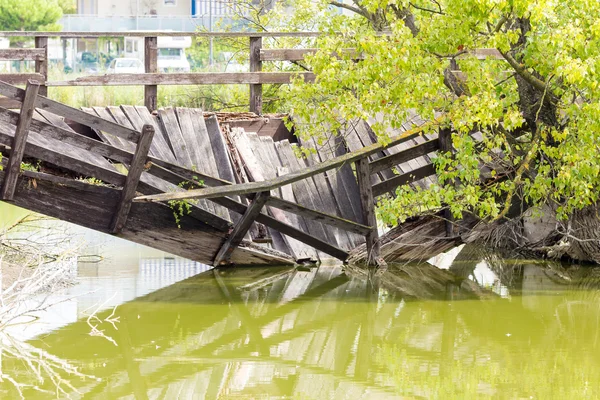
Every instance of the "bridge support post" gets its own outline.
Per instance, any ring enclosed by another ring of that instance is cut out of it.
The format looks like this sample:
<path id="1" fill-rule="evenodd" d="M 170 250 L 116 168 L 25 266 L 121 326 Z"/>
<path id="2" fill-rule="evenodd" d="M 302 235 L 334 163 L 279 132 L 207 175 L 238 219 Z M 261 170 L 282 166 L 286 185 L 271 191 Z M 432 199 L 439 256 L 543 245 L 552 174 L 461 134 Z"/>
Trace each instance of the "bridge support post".
<path id="1" fill-rule="evenodd" d="M 443 128 L 439 130 L 438 136 L 440 151 L 441 153 L 453 152 L 452 137 L 451 138 L 452 132 L 450 128 Z M 446 237 L 453 237 L 458 232 L 455 232 L 455 222 L 450 210 L 447 206 L 443 212 L 443 216 L 445 220 L 446 230 Z"/>
<path id="2" fill-rule="evenodd" d="M 249 68 L 250 72 L 258 72 L 262 71 L 262 62 L 260 56 L 260 51 L 262 47 L 262 37 L 250 37 L 250 49 Z M 250 96 L 250 111 L 260 115 L 262 114 L 263 103 L 262 94 L 262 84 L 249 84 Z"/>
<path id="3" fill-rule="evenodd" d="M 144 37 L 144 49 L 145 71 L 147 73 L 158 73 L 158 68 L 157 58 L 158 56 L 157 37 Z M 144 104 L 150 112 L 157 110 L 157 99 L 158 85 L 146 85 L 144 88 Z"/>
<path id="4" fill-rule="evenodd" d="M 21 109 L 14 136 L 11 145 L 11 150 L 5 175 L 0 194 L 0 199 L 8 201 L 13 200 L 17 182 L 20 171 L 21 162 L 23 158 L 31 121 L 35 110 L 35 105 L 40 87 L 40 83 L 36 81 L 30 80 L 27 83 L 25 94 L 22 102 Z"/>
<path id="5" fill-rule="evenodd" d="M 240 244 L 244 236 L 252 224 L 259 215 L 263 207 L 268 201 L 270 196 L 270 192 L 258 192 L 252 201 L 252 202 L 227 239 L 220 249 L 215 258 L 213 265 L 218 266 L 226 262 L 235 248 Z"/>
<path id="6" fill-rule="evenodd" d="M 121 193 L 121 198 L 118 205 L 111 224 L 111 233 L 119 233 L 125 225 L 131 207 L 132 201 L 135 196 L 137 187 L 139 183 L 148 155 L 154 134 L 154 127 L 150 125 L 144 125 L 142 129 L 140 138 L 135 151 L 131 162 L 129 168 L 125 183 Z"/>
<path id="7" fill-rule="evenodd" d="M 48 37 L 38 37 L 36 36 L 34 40 L 36 48 L 44 49 L 45 54 L 43 59 L 36 59 L 35 64 L 35 72 L 41 74 L 44 78 L 44 84 L 48 79 Z M 41 85 L 39 89 L 39 94 L 47 97 L 48 93 L 48 89 L 46 85 Z"/>
<path id="8" fill-rule="evenodd" d="M 371 182 L 371 173 L 368 158 L 365 157 L 356 161 L 355 164 L 361 204 L 364 216 L 364 224 L 370 226 L 370 230 L 366 235 L 367 262 L 369 266 L 375 266 L 382 267 L 386 264 L 381 258 L 380 251 L 380 247 L 375 210 L 375 206 Z"/>

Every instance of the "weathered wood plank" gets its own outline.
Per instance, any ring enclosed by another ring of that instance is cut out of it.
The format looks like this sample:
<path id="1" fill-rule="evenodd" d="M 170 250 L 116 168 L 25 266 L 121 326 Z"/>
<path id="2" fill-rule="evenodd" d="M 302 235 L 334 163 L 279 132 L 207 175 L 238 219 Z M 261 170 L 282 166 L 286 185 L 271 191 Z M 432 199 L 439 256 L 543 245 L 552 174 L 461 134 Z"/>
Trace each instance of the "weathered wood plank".
<path id="1" fill-rule="evenodd" d="M 41 36 L 67 38 L 88 38 L 111 37 L 144 37 L 155 36 L 160 32 L 160 36 L 171 37 L 177 37 L 188 36 L 205 38 L 216 37 L 247 37 L 251 36 L 260 37 L 294 37 L 298 38 L 313 37 L 318 37 L 326 34 L 322 32 L 227 32 L 203 32 L 197 31 L 189 32 L 167 31 L 158 32 L 154 31 L 96 31 L 92 32 L 70 31 L 62 31 L 58 32 L 48 31 L 2 31 L 0 34 L 6 37 L 30 37 Z"/>
<path id="2" fill-rule="evenodd" d="M 380 263 L 380 248 L 379 239 L 375 209 L 374 198 L 371 186 L 371 171 L 369 170 L 368 159 L 362 159 L 355 162 L 355 167 L 363 210 L 365 216 L 365 220 L 371 228 L 366 237 L 367 261 L 368 265 L 378 266 Z"/>
<path id="3" fill-rule="evenodd" d="M 44 109 L 73 121 L 80 123 L 84 125 L 110 133 L 135 143 L 139 137 L 139 132 L 128 129 L 110 121 L 106 121 L 83 111 L 74 108 L 53 100 L 38 95 L 37 104 L 36 108 Z M 0 75 L 0 94 L 15 100 L 22 101 L 24 97 L 25 91 L 17 87 L 2 81 L 2 75 Z"/>
<path id="4" fill-rule="evenodd" d="M 373 194 L 375 197 L 379 196 L 396 188 L 405 184 L 411 183 L 430 176 L 436 173 L 435 167 L 433 164 L 429 164 L 413 170 L 407 173 L 402 174 L 373 186 Z"/>
<path id="5" fill-rule="evenodd" d="M 119 124 L 130 129 L 142 131 L 143 125 L 138 129 L 135 128 L 131 122 L 124 113 L 121 107 L 113 106 L 109 106 L 105 108 L 114 121 Z M 128 141 L 122 141 L 124 145 L 124 149 L 131 151 L 135 151 L 136 146 L 132 143 Z"/>
<path id="6" fill-rule="evenodd" d="M 288 201 L 275 197 L 271 197 L 269 200 L 268 205 L 320 222 L 342 229 L 342 230 L 364 235 L 371 231 L 371 227 L 367 226 L 343 219 L 337 216 L 310 209 L 290 201 Z"/>
<path id="7" fill-rule="evenodd" d="M 268 192 L 262 192 L 257 194 L 255 198 L 254 198 L 241 219 L 235 226 L 232 232 L 220 249 L 215 258 L 213 265 L 218 266 L 226 263 L 233 249 L 240 244 L 244 236 L 261 211 L 263 207 L 269 199 L 270 195 Z"/>
<path id="8" fill-rule="evenodd" d="M 297 203 L 312 209 L 322 209 L 322 203 L 316 197 L 316 188 L 309 185 L 309 179 L 293 182 L 292 187 Z M 298 171 L 301 167 L 288 141 L 284 141 L 275 143 L 277 150 L 283 166 L 288 168 L 292 171 Z M 321 223 L 308 219 L 304 219 L 309 232 L 324 241 L 337 244 L 335 239 Z M 311 181 L 312 185 L 315 183 Z"/>
<path id="9" fill-rule="evenodd" d="M 319 239 L 292 226 L 283 222 L 277 220 L 265 214 L 261 213 L 257 217 L 256 221 L 263 224 L 312 247 L 343 261 L 349 256 L 347 252 Z M 212 199 L 212 201 L 225 207 L 239 214 L 244 214 L 249 207 L 228 197 L 226 197 Z M 164 179 L 176 184 L 184 180 L 194 181 L 194 177 L 184 177 L 163 168 L 162 173 Z M 152 165 L 151 169 L 155 168 Z"/>
<path id="10" fill-rule="evenodd" d="M 145 71 L 147 73 L 156 73 L 158 70 L 158 41 L 156 35 L 151 37 L 145 37 L 144 39 L 145 61 L 144 59 Z M 144 104 L 149 111 L 153 111 L 157 109 L 158 88 L 155 82 L 151 84 L 147 84 L 144 88 Z"/>
<path id="11" fill-rule="evenodd" d="M 5 84 L 17 85 L 26 84 L 30 80 L 35 80 L 39 82 L 44 82 L 46 78 L 45 76 L 39 73 L 0 73 L 0 81 L 7 83 Z"/>
<path id="12" fill-rule="evenodd" d="M 132 160 L 130 164 L 124 187 L 122 188 L 121 197 L 111 224 L 111 233 L 119 233 L 125 225 L 131 206 L 132 200 L 135 196 L 136 191 L 147 159 L 154 132 L 153 126 L 145 125 L 142 130 L 140 139 L 138 143 Z"/>
<path id="13" fill-rule="evenodd" d="M 42 60 L 46 58 L 46 52 L 44 49 L 36 48 L 25 48 L 21 49 L 15 48 L 11 48 L 7 49 L 0 49 L 0 61 L 10 61 L 14 60 L 18 61 L 35 60 Z"/>
<path id="14" fill-rule="evenodd" d="M 134 201 L 165 201 L 177 199 L 198 198 L 214 198 L 226 196 L 246 194 L 272 190 L 281 186 L 296 182 L 319 173 L 325 172 L 366 157 L 383 149 L 403 142 L 411 139 L 427 128 L 438 122 L 434 120 L 418 127 L 407 131 L 395 138 L 385 145 L 378 143 L 365 147 L 359 151 L 346 154 L 321 163 L 289 174 L 275 179 L 261 182 L 252 182 L 222 187 L 207 188 L 192 190 L 179 194 L 168 194 L 152 196 L 144 196 L 134 199 Z"/>
<path id="15" fill-rule="evenodd" d="M 307 72 L 202 72 L 198 73 L 156 73 L 134 74 L 110 74 L 98 76 L 87 76 L 65 81 L 48 81 L 46 86 L 53 87 L 76 86 L 103 86 L 180 85 L 207 85 L 230 84 L 286 84 L 290 83 L 293 77 L 301 77 L 308 82 L 312 82 L 315 78 L 313 73 Z M 15 79 L 21 79 L 19 75 L 15 75 Z"/>
<path id="16" fill-rule="evenodd" d="M 177 163 L 177 159 L 171 147 L 165 132 L 155 116 L 153 116 L 145 106 L 135 106 L 136 111 L 145 124 L 149 124 L 153 126 L 155 130 L 155 137 L 151 149 L 151 153 L 155 156 L 173 163 Z"/>
<path id="17" fill-rule="evenodd" d="M 31 123 L 40 86 L 39 82 L 30 80 L 27 83 L 25 95 L 21 108 L 20 114 L 16 126 L 16 130 L 11 145 L 11 149 L 5 176 L 0 192 L 0 198 L 3 200 L 13 200 L 17 180 L 20 170 L 20 166 L 25 152 L 25 148 L 29 132 L 29 127 Z"/>
<path id="18" fill-rule="evenodd" d="M 0 97 L 0 108 L 11 109 L 20 109 L 21 103 L 20 101 L 19 101 L 4 97 Z"/>
<path id="19" fill-rule="evenodd" d="M 435 139 L 434 140 L 430 140 L 394 154 L 384 157 L 370 163 L 371 173 L 376 173 L 385 169 L 391 168 L 398 164 L 404 163 L 417 157 L 422 156 L 435 151 L 439 149 L 440 145 L 439 140 Z"/>
<path id="20" fill-rule="evenodd" d="M 121 138 L 117 136 L 112 135 L 109 133 L 97 131 L 96 129 L 97 135 L 103 139 L 109 139 L 110 143 L 117 147 L 133 152 L 136 146 L 135 143 L 130 142 Z M 112 122 L 116 122 L 112 115 L 105 107 L 100 107 L 96 106 L 91 108 L 91 112 L 103 119 Z M 85 109 L 89 111 L 89 109 Z"/>
<path id="21" fill-rule="evenodd" d="M 315 48 L 306 48 L 304 49 L 262 49 L 260 53 L 260 57 L 262 61 L 303 61 L 306 55 L 312 55 L 319 51 Z M 341 53 L 350 56 L 355 60 L 365 59 L 363 55 L 357 53 L 355 49 L 349 49 L 343 49 Z"/>
<path id="22" fill-rule="evenodd" d="M 262 71 L 262 64 L 260 52 L 262 47 L 262 37 L 249 37 L 249 72 L 258 72 Z M 263 102 L 262 95 L 262 84 L 249 84 L 249 99 L 250 103 L 249 110 L 260 116 L 262 113 Z"/>
<path id="23" fill-rule="evenodd" d="M 453 154 L 452 133 L 451 129 L 447 128 L 442 128 L 444 129 L 440 129 L 438 137 L 439 143 L 440 152 Z M 452 213 L 447 204 L 443 211 L 443 216 L 445 220 L 446 234 L 447 237 L 451 237 L 454 236 L 454 219 Z M 448 184 L 452 185 L 454 183 L 445 183 L 447 186 Z"/>

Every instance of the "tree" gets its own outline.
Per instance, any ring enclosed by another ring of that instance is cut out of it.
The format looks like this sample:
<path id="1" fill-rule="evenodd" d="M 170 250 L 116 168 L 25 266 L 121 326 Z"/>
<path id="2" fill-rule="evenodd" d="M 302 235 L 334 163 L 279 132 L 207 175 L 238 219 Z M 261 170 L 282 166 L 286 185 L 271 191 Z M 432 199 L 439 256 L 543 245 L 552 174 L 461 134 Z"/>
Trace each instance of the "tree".
<path id="1" fill-rule="evenodd" d="M 0 0 L 0 30 L 9 31 L 59 31 L 61 26 L 56 23 L 61 17 L 63 12 L 57 0 Z"/>
<path id="2" fill-rule="evenodd" d="M 435 159 L 440 183 L 425 190 L 402 187 L 395 198 L 381 200 L 380 216 L 391 225 L 412 215 L 448 207 L 456 218 L 471 214 L 488 223 L 515 217 L 513 204 L 525 209 L 548 206 L 559 219 L 557 240 L 566 241 L 583 250 L 577 257 L 600 261 L 600 225 L 596 213 L 600 187 L 600 43 L 600 2 L 585 0 L 555 1 L 535 0 L 353 0 L 352 5 L 332 0 L 320 2 L 308 13 L 310 1 L 296 0 L 295 7 L 304 17 L 304 23 L 327 32 L 339 32 L 317 39 L 318 54 L 306 58 L 306 64 L 316 75 L 316 83 L 294 82 L 284 94 L 300 135 L 322 138 L 357 119 L 369 120 L 379 139 L 385 142 L 391 130 L 397 130 L 415 113 L 430 123 L 422 127 L 424 134 L 447 126 L 453 130 L 454 159 L 448 153 Z M 497 49 L 499 58 L 478 59 L 475 49 Z M 350 13 L 332 16 L 332 6 Z M 481 167 L 485 163 L 492 171 L 486 176 L 482 175 Z M 354 59 L 357 52 L 363 58 L 358 63 Z M 354 48 L 356 53 L 345 53 L 346 48 Z M 329 17 L 314 20 L 313 15 Z"/>

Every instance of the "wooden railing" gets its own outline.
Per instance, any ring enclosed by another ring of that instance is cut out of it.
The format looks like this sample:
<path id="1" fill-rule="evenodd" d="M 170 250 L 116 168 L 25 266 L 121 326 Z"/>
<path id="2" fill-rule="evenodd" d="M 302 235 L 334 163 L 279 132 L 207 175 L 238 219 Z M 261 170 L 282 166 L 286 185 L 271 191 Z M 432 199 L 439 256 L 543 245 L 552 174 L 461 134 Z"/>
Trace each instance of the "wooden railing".
<path id="1" fill-rule="evenodd" d="M 39 94 L 47 96 L 47 87 L 80 86 L 144 86 L 144 104 L 151 111 L 157 109 L 157 99 L 158 85 L 206 85 L 239 84 L 249 85 L 250 97 L 250 111 L 262 114 L 262 84 L 285 84 L 290 82 L 293 76 L 300 75 L 310 81 L 314 76 L 308 72 L 262 72 L 262 63 L 266 61 L 296 61 L 302 59 L 303 54 L 314 53 L 314 49 L 301 50 L 287 49 L 264 50 L 262 46 L 264 37 L 294 37 L 301 38 L 316 37 L 321 34 L 316 32 L 252 33 L 211 33 L 189 32 L 0 32 L 0 37 L 34 37 L 35 48 L 19 49 L 0 49 L 0 61 L 18 60 L 35 62 L 35 73 L 0 74 L 0 81 L 18 85 L 25 84 L 30 78 L 40 82 Z M 65 39 L 78 38 L 97 38 L 140 37 L 144 38 L 145 74 L 117 74 L 91 75 L 69 80 L 57 81 L 48 80 L 48 40 L 51 36 Z M 157 64 L 158 56 L 157 39 L 159 37 L 176 37 L 187 36 L 208 39 L 212 37 L 247 38 L 249 46 L 249 72 L 235 72 L 159 73 Z M 18 104 L 6 102 L 0 104 L 6 108 L 17 108 Z"/>
<path id="2" fill-rule="evenodd" d="M 35 61 L 35 73 L 0 74 L 0 81 L 15 84 L 24 84 L 30 79 L 34 79 L 41 83 L 38 93 L 47 97 L 47 87 L 82 86 L 144 86 L 144 105 L 151 111 L 156 110 L 158 85 L 207 85 L 240 84 L 249 85 L 250 111 L 261 114 L 263 106 L 262 85 L 267 84 L 288 84 L 294 76 L 301 76 L 310 82 L 315 76 L 309 72 L 263 72 L 263 63 L 277 61 L 300 61 L 308 54 L 317 52 L 315 48 L 297 49 L 263 49 L 263 38 L 284 37 L 313 38 L 323 34 L 316 32 L 217 33 L 185 32 L 139 32 L 0 32 L 0 37 L 34 37 L 35 48 L 23 49 L 0 49 L 0 60 L 24 60 Z M 49 80 L 48 71 L 48 40 L 51 36 L 65 39 L 80 38 L 96 38 L 139 37 L 144 38 L 145 74 L 117 74 L 91 75 L 68 80 L 58 81 Z M 157 37 L 180 37 L 188 36 L 205 39 L 216 38 L 247 38 L 249 48 L 249 72 L 235 72 L 159 73 L 157 64 L 158 56 Z M 491 49 L 478 49 L 471 52 L 480 58 L 502 58 L 498 51 Z M 13 103 L 0 103 L 5 108 L 19 107 Z M 361 54 L 355 54 L 356 59 L 361 59 Z M 348 48 L 349 53 L 355 51 Z"/>

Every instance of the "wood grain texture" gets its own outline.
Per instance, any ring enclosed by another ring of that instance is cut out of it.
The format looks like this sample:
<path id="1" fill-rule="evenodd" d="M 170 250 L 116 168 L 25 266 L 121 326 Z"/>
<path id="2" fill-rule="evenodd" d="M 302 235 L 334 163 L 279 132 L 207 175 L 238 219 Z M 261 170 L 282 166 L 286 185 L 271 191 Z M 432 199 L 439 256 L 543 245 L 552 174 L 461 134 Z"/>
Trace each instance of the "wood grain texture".
<path id="1" fill-rule="evenodd" d="M 52 87 L 79 86 L 141 86 L 152 87 L 156 85 L 208 85 L 231 84 L 289 84 L 293 77 L 301 77 L 308 82 L 314 81 L 315 77 L 313 73 L 307 72 L 210 72 L 188 73 L 147 73 L 142 74 L 110 74 L 98 76 L 86 76 L 64 81 L 52 81 L 46 82 L 47 86 Z M 23 81 L 19 74 L 12 78 Z M 145 101 L 156 101 L 147 97 Z M 155 94 L 147 93 L 153 96 Z"/>
<path id="2" fill-rule="evenodd" d="M 27 83 L 25 95 L 17 122 L 14 136 L 11 145 L 11 149 L 7 167 L 6 168 L 6 174 L 0 190 L 0 198 L 3 200 L 12 200 L 14 195 L 18 175 L 19 175 L 21 163 L 25 152 L 25 148 L 29 132 L 29 127 L 33 118 L 35 108 L 35 104 L 40 87 L 40 82 L 30 80 Z"/>
<path id="3" fill-rule="evenodd" d="M 229 236 L 219 250 L 213 263 L 214 266 L 218 266 L 226 263 L 234 249 L 240 244 L 244 236 L 261 211 L 263 207 L 267 202 L 270 195 L 268 192 L 262 192 L 257 194 L 238 223 L 237 223 Z"/>
<path id="4" fill-rule="evenodd" d="M 157 37 L 145 37 L 144 40 L 144 64 L 146 73 L 156 73 L 158 70 L 158 42 Z M 149 111 L 153 111 L 157 109 L 157 101 L 158 89 L 155 83 L 146 83 L 144 89 L 144 104 Z"/>
<path id="5" fill-rule="evenodd" d="M 355 167 L 358 183 L 361 201 L 366 222 L 372 229 L 366 234 L 367 265 L 377 265 L 380 255 L 380 248 L 377 224 L 377 220 L 375 212 L 375 207 L 374 198 L 371 186 L 371 171 L 370 171 L 367 159 L 362 159 L 355 162 Z"/>
<path id="6" fill-rule="evenodd" d="M 43 96 L 48 96 L 48 88 L 42 83 L 47 81 L 48 75 L 48 37 L 36 36 L 34 40 L 35 48 L 44 50 L 44 57 L 35 60 L 35 72 L 43 76 L 41 81 L 42 85 L 39 90 L 39 94 Z"/>
<path id="7" fill-rule="evenodd" d="M 8 61 L 15 60 L 19 61 L 34 60 L 44 60 L 46 57 L 46 50 L 42 48 L 11 48 L 7 49 L 0 49 L 0 61 Z"/>
<path id="8" fill-rule="evenodd" d="M 260 52 L 262 45 L 262 37 L 249 37 L 249 68 L 250 72 L 258 72 L 262 71 L 262 64 Z M 262 90 L 263 92 L 262 84 L 250 84 L 249 89 L 249 95 L 250 103 L 249 110 L 261 116 L 263 107 Z"/>
<path id="9" fill-rule="evenodd" d="M 111 227 L 111 232 L 116 233 L 120 232 L 126 224 L 127 219 L 131 206 L 132 200 L 135 196 L 136 191 L 147 159 L 150 147 L 154 134 L 154 128 L 150 125 L 145 125 L 142 129 L 141 136 L 132 159 L 130 163 L 125 183 L 121 191 L 121 197 L 112 220 Z"/>

